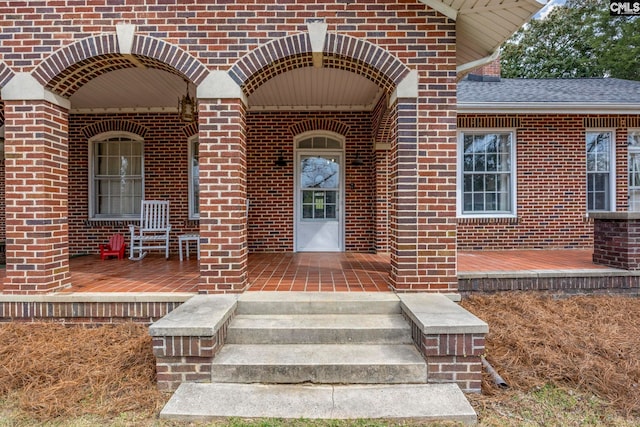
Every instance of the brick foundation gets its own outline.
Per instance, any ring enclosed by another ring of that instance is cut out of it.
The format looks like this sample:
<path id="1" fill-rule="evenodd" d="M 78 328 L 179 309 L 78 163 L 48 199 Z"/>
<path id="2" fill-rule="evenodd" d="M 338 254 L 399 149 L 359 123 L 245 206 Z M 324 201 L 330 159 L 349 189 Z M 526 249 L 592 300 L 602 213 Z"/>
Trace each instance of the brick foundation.
<path id="1" fill-rule="evenodd" d="M 534 291 L 564 294 L 618 294 L 634 296 L 640 295 L 640 276 L 625 272 L 606 274 L 599 272 L 588 274 L 577 272 L 562 275 L 544 274 L 533 274 L 526 277 L 506 277 L 502 275 L 498 277 L 489 277 L 485 275 L 464 275 L 458 279 L 459 292 L 463 295 L 469 295 L 473 293 L 486 293 L 512 291 Z"/>
<path id="2" fill-rule="evenodd" d="M 148 325 L 160 319 L 182 304 L 186 298 L 169 297 L 137 296 L 137 302 L 130 301 L 134 298 L 127 295 L 118 295 L 97 297 L 89 295 L 43 295 L 41 296 L 0 296 L 0 322 L 16 321 L 21 322 L 51 322 L 86 325 L 97 325 L 128 322 L 134 322 Z"/>

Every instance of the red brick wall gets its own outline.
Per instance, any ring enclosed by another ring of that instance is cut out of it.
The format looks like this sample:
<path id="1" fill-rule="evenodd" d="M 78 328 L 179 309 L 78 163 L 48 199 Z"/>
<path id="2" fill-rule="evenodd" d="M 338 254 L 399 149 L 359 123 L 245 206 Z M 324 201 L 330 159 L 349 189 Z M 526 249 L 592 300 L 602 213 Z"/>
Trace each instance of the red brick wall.
<path id="1" fill-rule="evenodd" d="M 137 25 L 141 33 L 163 39 L 188 51 L 212 68 L 232 64 L 249 51 L 273 39 L 305 30 L 307 20 L 323 18 L 329 25 L 328 30 L 364 39 L 381 46 L 405 60 L 424 56 L 426 45 L 441 50 L 442 38 L 446 36 L 438 26 L 448 23 L 425 5 L 413 0 L 339 2 L 324 0 L 316 2 L 257 2 L 249 0 L 216 2 L 204 2 L 193 0 L 160 0 L 134 1 L 93 0 L 89 2 L 4 1 L 0 5 L 0 33 L 7 36 L 2 45 L 15 47 L 15 55 L 5 55 L 4 62 L 15 72 L 28 71 L 53 52 L 74 41 L 104 33 L 113 33 L 116 23 L 126 22 Z"/>
<path id="2" fill-rule="evenodd" d="M 587 127 L 614 128 L 616 135 L 616 172 L 617 210 L 627 210 L 627 134 L 625 117 L 593 116 L 545 114 L 539 115 L 502 116 L 517 121 L 516 141 L 517 165 L 517 218 L 501 219 L 458 219 L 458 246 L 459 250 L 558 248 L 591 248 L 593 243 L 593 224 L 586 216 L 586 164 L 585 131 Z M 458 115 L 459 125 L 467 125 L 468 121 L 489 116 Z"/>

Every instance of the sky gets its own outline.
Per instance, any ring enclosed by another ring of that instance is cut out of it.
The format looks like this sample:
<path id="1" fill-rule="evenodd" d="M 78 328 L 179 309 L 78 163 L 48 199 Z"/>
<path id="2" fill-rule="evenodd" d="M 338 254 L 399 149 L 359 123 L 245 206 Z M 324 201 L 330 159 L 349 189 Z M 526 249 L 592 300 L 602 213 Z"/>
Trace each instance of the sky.
<path id="1" fill-rule="evenodd" d="M 542 19 L 544 18 L 550 13 L 552 9 L 559 5 L 560 5 L 564 4 L 566 0 L 549 0 L 546 4 L 534 17 L 534 19 Z"/>

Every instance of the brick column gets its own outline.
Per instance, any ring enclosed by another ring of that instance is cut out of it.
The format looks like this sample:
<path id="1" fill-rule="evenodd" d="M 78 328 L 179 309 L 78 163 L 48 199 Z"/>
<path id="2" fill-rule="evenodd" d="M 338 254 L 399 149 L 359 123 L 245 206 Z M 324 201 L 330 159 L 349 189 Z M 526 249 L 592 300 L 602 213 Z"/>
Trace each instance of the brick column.
<path id="1" fill-rule="evenodd" d="M 397 291 L 457 292 L 456 253 L 456 177 L 455 94 L 455 80 L 444 86 L 443 93 L 454 98 L 446 102 L 438 98 L 433 105 L 418 99 L 419 88 L 428 87 L 430 83 L 428 75 L 420 75 L 416 72 L 401 82 L 396 91 L 397 96 L 392 98 L 391 110 L 396 120 L 396 128 L 392 139 L 391 162 L 393 195 L 390 234 L 391 260 L 391 283 Z"/>
<path id="2" fill-rule="evenodd" d="M 416 268 L 418 252 L 417 241 L 417 170 L 416 166 L 417 152 L 417 108 L 416 99 L 399 99 L 391 108 L 396 121 L 396 128 L 394 137 L 392 141 L 391 165 L 392 181 L 392 205 L 390 234 L 391 262 L 391 271 L 390 276 L 393 286 L 399 290 L 412 290 L 414 285 L 420 282 Z"/>
<path id="3" fill-rule="evenodd" d="M 588 214 L 594 221 L 594 250 L 592 258 L 594 263 L 610 267 L 628 270 L 640 270 L 640 213 L 634 212 L 600 212 Z"/>
<path id="4" fill-rule="evenodd" d="M 5 191 L 6 213 L 6 247 L 7 263 L 4 293 L 40 293 L 58 290 L 68 285 L 70 280 L 68 241 L 68 103 L 45 90 L 27 75 L 19 75 L 4 88 L 2 93 L 5 111 Z M 32 99 L 23 100 L 23 93 Z"/>
<path id="5" fill-rule="evenodd" d="M 199 110 L 200 235 L 201 243 L 200 274 L 199 293 L 243 292 L 248 286 L 247 267 L 248 253 L 246 171 L 246 103 L 238 87 L 234 87 L 227 79 L 226 73 L 214 73 L 198 88 Z M 220 90 L 220 84 L 228 83 L 232 89 L 230 95 L 227 90 Z"/>

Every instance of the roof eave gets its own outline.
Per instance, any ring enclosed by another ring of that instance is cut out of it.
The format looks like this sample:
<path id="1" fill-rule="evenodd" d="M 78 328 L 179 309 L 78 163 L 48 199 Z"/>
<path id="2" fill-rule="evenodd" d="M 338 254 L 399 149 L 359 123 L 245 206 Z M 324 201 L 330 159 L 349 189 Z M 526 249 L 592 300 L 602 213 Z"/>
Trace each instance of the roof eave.
<path id="1" fill-rule="evenodd" d="M 575 103 L 531 102 L 521 103 L 517 102 L 491 103 L 475 103 L 459 102 L 457 105 L 457 113 L 462 114 L 480 113 L 489 114 L 595 114 L 601 113 L 610 114 L 640 114 L 640 104 L 636 103 Z"/>

